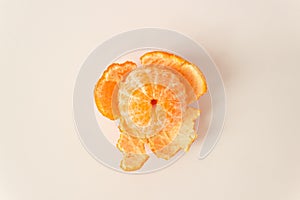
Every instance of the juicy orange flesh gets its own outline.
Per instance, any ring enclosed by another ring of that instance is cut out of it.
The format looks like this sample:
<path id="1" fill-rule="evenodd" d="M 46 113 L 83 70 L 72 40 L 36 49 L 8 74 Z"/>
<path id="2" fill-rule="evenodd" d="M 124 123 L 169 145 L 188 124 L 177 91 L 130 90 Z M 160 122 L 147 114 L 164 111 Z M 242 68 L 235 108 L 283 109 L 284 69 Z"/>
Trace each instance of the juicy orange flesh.
<path id="1" fill-rule="evenodd" d="M 152 112 L 157 106 L 161 106 L 163 108 L 166 115 L 166 120 L 163 126 L 163 128 L 150 137 L 148 142 L 152 151 L 156 151 L 161 149 L 173 141 L 177 134 L 179 130 L 182 121 L 181 116 L 182 114 L 180 101 L 177 99 L 175 94 L 169 89 L 161 85 L 147 84 L 133 92 L 131 100 L 129 106 L 129 111 L 133 122 L 140 126 L 144 126 L 148 124 L 153 118 Z"/>
<path id="2" fill-rule="evenodd" d="M 164 86 L 160 85 L 149 84 L 145 84 L 144 86 L 134 91 L 129 102 L 129 114 L 132 120 L 136 125 L 140 126 L 144 126 L 148 124 L 153 117 L 153 109 L 157 109 L 157 106 L 161 106 L 166 114 L 166 118 L 168 122 L 174 122 L 174 118 L 181 116 L 181 112 L 180 101 L 177 99 L 175 94 L 169 89 Z"/>

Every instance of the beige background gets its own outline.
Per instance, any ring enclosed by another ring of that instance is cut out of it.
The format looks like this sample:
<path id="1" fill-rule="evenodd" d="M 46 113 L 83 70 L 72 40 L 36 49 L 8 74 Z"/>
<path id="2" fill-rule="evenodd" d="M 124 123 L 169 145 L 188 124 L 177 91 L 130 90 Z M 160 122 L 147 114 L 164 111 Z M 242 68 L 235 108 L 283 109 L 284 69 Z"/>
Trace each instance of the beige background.
<path id="1" fill-rule="evenodd" d="M 276 200 L 300 200 L 300 116 L 299 74 L 300 70 L 300 0 L 247 0 L 165 1 L 158 0 L 146 1 L 76 1 L 0 0 L 1 127 L 0 134 L 0 200 L 33 200 L 132 199 L 186 199 L 237 200 L 269 199 Z M 226 85 L 228 111 L 223 136 L 211 155 L 204 160 L 197 160 L 200 142 L 194 145 L 189 153 L 171 167 L 153 174 L 134 176 L 118 173 L 99 164 L 85 151 L 75 133 L 72 115 L 72 94 L 74 82 L 81 64 L 92 49 L 113 35 L 127 30 L 151 26 L 176 30 L 189 36 L 206 47 L 220 69 Z"/>

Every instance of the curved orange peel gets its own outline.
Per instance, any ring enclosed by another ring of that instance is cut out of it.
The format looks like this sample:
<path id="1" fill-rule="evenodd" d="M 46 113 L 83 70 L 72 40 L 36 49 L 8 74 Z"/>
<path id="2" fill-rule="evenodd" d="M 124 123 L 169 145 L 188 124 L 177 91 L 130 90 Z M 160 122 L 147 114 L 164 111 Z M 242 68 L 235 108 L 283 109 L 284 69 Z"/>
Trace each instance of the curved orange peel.
<path id="1" fill-rule="evenodd" d="M 136 68 L 136 64 L 130 61 L 127 61 L 121 64 L 117 63 L 115 63 L 111 64 L 103 73 L 101 77 L 97 83 L 94 90 L 94 97 L 96 105 L 101 114 L 106 117 L 112 120 L 114 120 L 118 118 L 119 117 L 119 113 L 117 103 L 117 99 L 116 97 L 118 88 L 118 84 L 124 77 L 128 73 L 134 69 Z"/>
<path id="2" fill-rule="evenodd" d="M 181 74 L 184 79 L 187 80 L 190 85 L 193 89 L 195 98 L 191 97 L 191 101 L 197 100 L 201 96 L 207 91 L 207 86 L 205 78 L 203 74 L 198 67 L 182 58 L 174 54 L 169 53 L 162 51 L 152 51 L 154 52 L 149 52 L 144 54 L 140 59 L 142 64 L 145 65 L 157 65 L 171 68 Z"/>

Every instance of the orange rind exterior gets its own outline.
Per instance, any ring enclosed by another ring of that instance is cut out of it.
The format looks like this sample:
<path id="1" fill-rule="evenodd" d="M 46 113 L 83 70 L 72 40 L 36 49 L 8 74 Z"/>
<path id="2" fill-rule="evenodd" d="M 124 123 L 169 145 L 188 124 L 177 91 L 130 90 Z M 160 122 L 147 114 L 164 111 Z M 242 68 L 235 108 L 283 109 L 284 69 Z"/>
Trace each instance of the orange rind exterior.
<path id="1" fill-rule="evenodd" d="M 124 77 L 127 73 L 131 71 L 137 67 L 136 64 L 130 61 L 126 61 L 126 62 L 120 64 L 118 63 L 114 63 L 109 66 L 108 67 L 103 73 L 101 77 L 97 83 L 94 90 L 94 97 L 96 105 L 100 113 L 104 116 L 112 120 L 118 119 L 119 115 L 119 114 L 117 106 L 116 90 L 118 89 L 118 84 Z"/>
<path id="2" fill-rule="evenodd" d="M 149 52 L 145 54 L 140 58 L 142 65 L 157 65 L 167 67 L 172 69 L 178 72 L 182 77 L 184 79 L 187 81 L 194 92 L 193 97 L 191 97 L 191 101 L 195 101 L 195 100 L 199 99 L 199 97 L 206 93 L 207 89 L 207 86 L 205 78 L 203 74 L 197 66 L 187 61 L 181 57 L 167 52 L 161 51 L 152 51 L 154 52 Z"/>

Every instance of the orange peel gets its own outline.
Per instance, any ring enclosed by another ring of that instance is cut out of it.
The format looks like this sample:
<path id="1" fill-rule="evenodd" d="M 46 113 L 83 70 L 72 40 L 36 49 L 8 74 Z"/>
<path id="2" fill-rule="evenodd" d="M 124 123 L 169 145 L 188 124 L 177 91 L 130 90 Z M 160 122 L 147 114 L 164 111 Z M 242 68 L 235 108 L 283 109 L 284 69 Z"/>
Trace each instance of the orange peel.
<path id="1" fill-rule="evenodd" d="M 123 151 L 123 158 L 120 164 L 120 167 L 125 171 L 134 171 L 140 169 L 143 165 L 148 159 L 149 155 L 146 154 L 145 150 L 145 146 L 144 146 L 147 141 L 146 140 L 133 137 L 124 132 L 120 134 L 120 137 L 117 143 L 117 147 L 122 153 Z"/>
<path id="2" fill-rule="evenodd" d="M 126 61 L 126 62 L 120 64 L 118 63 L 114 63 L 109 66 L 108 67 L 103 73 L 101 77 L 98 81 L 95 87 L 94 92 L 94 97 L 96 105 L 100 113 L 104 116 L 112 120 L 114 120 L 118 118 L 119 117 L 119 113 L 117 105 L 116 91 L 118 90 L 118 84 L 124 77 L 129 72 L 136 68 L 136 64 L 130 61 Z"/>
<path id="3" fill-rule="evenodd" d="M 205 78 L 203 74 L 197 66 L 187 61 L 181 57 L 167 52 L 161 51 L 152 51 L 154 52 L 149 52 L 145 54 L 140 58 L 142 65 L 157 65 L 167 67 L 172 69 L 178 72 L 182 77 L 184 79 L 190 84 L 186 87 L 192 87 L 194 94 L 189 94 L 189 102 L 197 100 L 201 96 L 206 93 L 207 89 L 207 86 Z"/>

